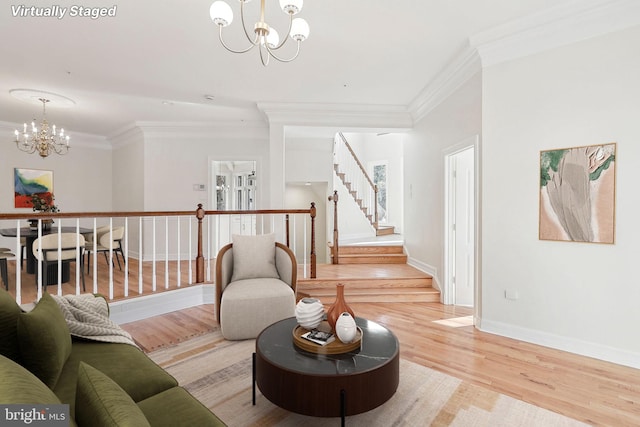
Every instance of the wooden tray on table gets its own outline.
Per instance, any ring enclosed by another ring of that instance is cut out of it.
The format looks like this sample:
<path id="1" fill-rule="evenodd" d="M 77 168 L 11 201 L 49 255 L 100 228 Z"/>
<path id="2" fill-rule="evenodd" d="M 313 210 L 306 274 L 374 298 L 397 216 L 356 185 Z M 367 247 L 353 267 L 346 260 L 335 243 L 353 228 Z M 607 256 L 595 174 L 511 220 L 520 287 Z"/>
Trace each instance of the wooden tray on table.
<path id="1" fill-rule="evenodd" d="M 310 331 L 298 325 L 293 329 L 293 342 L 296 347 L 311 353 L 333 355 L 347 353 L 360 349 L 363 334 L 361 328 L 357 326 L 357 332 L 356 337 L 352 343 L 342 343 L 336 335 L 334 341 L 324 345 L 317 344 L 302 337 L 303 333 L 304 334 Z M 326 332 L 331 331 L 331 329 L 326 321 L 323 321 L 317 329 Z"/>

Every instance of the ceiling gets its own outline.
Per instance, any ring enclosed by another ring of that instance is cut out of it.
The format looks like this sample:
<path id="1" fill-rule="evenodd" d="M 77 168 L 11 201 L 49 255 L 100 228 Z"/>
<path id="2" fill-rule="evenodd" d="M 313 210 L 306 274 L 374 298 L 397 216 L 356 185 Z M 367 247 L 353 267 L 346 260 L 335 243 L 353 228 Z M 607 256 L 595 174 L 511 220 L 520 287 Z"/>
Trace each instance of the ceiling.
<path id="1" fill-rule="evenodd" d="M 18 123 L 41 117 L 39 105 L 15 98 L 9 91 L 18 88 L 35 89 L 59 94 L 76 101 L 68 109 L 54 103 L 46 108 L 50 121 L 66 128 L 68 132 L 110 136 L 134 122 L 151 121 L 194 122 L 266 120 L 256 107 L 257 102 L 344 104 L 371 106 L 408 106 L 425 86 L 469 44 L 469 37 L 497 26 L 557 5 L 557 0 L 418 0 L 384 1 L 307 0 L 299 16 L 305 18 L 311 27 L 310 37 L 302 44 L 300 56 L 291 63 L 272 62 L 263 68 L 257 51 L 237 55 L 226 51 L 218 42 L 217 27 L 209 18 L 210 0 L 165 0 L 105 1 L 83 0 L 83 7 L 117 7 L 115 16 L 96 19 L 69 16 L 69 9 L 63 19 L 38 17 L 14 17 L 12 8 L 21 3 L 3 7 L 0 20 L 0 121 Z M 286 18 L 275 0 L 267 0 L 267 21 L 283 35 L 286 30 Z M 234 10 L 236 20 L 226 30 L 228 44 L 242 47 L 238 1 L 227 0 Z M 260 2 L 247 3 L 248 16 L 254 16 Z M 55 5 L 68 7 L 79 2 L 60 0 Z"/>

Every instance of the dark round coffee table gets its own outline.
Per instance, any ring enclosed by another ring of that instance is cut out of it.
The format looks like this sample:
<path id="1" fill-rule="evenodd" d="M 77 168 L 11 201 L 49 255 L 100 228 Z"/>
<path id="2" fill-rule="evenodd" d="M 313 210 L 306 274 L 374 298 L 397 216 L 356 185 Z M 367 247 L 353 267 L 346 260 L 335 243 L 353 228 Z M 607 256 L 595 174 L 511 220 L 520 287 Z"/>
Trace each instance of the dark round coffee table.
<path id="1" fill-rule="evenodd" d="M 261 332 L 256 341 L 256 352 L 254 356 L 254 405 L 256 384 L 264 396 L 274 404 L 290 411 L 311 416 L 331 417 L 353 415 L 373 409 L 387 401 L 395 392 L 399 383 L 399 346 L 397 338 L 390 330 L 374 322 L 361 318 L 356 318 L 356 322 L 363 332 L 362 343 L 360 349 L 345 354 L 327 355 L 311 353 L 300 349 L 293 344 L 292 332 L 297 323 L 295 318 L 288 318 L 273 324 Z"/>

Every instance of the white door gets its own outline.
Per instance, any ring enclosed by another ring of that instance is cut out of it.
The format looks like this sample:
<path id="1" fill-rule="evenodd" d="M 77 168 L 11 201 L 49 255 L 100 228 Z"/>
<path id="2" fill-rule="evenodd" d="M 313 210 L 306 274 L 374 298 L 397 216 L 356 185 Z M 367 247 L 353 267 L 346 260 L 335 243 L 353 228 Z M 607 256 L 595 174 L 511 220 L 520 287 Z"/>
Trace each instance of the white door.
<path id="1" fill-rule="evenodd" d="M 475 232 L 474 228 L 475 208 L 475 170 L 474 166 L 475 158 L 474 148 L 470 147 L 451 156 L 451 208 L 451 225 L 452 229 L 451 238 L 451 278 L 453 283 L 454 297 L 454 305 L 474 306 L 475 270 L 474 264 Z"/>

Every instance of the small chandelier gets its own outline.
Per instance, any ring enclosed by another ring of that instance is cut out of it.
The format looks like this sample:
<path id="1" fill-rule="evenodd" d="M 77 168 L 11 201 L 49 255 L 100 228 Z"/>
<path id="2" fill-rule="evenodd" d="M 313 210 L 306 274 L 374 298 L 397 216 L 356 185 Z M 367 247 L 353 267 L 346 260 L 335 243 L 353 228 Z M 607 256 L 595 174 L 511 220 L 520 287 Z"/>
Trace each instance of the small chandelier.
<path id="1" fill-rule="evenodd" d="M 15 132 L 15 143 L 20 150 L 31 154 L 37 152 L 44 159 L 54 152 L 60 155 L 66 154 L 69 149 L 69 136 L 64 134 L 64 129 L 61 128 L 59 133 L 56 132 L 56 126 L 52 125 L 51 134 L 49 124 L 46 118 L 46 103 L 50 102 L 49 99 L 39 98 L 43 105 L 43 118 L 39 130 L 35 124 L 35 118 L 31 123 L 31 133 L 27 133 L 27 125 L 25 122 L 22 134 L 16 129 Z"/>
<path id="2" fill-rule="evenodd" d="M 245 35 L 250 44 L 245 50 L 233 50 L 224 42 L 222 34 L 223 28 L 231 24 L 233 20 L 233 12 L 231 8 L 225 1 L 214 1 L 210 8 L 210 15 L 213 22 L 219 26 L 219 38 L 222 45 L 229 51 L 235 53 L 245 53 L 257 46 L 260 52 L 261 61 L 264 66 L 268 65 L 270 56 L 281 62 L 291 62 L 297 57 L 300 50 L 300 44 L 309 36 L 309 26 L 303 18 L 293 18 L 302 8 L 304 0 L 279 0 L 282 11 L 289 15 L 289 28 L 288 33 L 291 38 L 297 42 L 297 48 L 294 56 L 288 59 L 280 58 L 275 52 L 283 46 L 289 37 L 285 37 L 280 43 L 279 33 L 265 22 L 265 0 L 261 0 L 260 13 L 260 20 L 254 24 L 255 37 L 251 37 L 245 23 L 244 12 L 244 5 L 251 0 L 240 0 L 240 15 Z"/>

